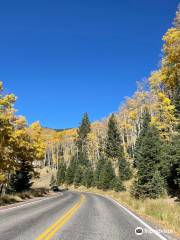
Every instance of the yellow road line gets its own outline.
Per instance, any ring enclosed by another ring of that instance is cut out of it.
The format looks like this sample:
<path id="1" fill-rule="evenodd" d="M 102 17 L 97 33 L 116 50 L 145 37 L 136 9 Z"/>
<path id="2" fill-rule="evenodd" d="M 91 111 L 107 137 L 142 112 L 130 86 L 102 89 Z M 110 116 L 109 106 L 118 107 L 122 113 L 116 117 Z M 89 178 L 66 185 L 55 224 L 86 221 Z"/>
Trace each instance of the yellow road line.
<path id="1" fill-rule="evenodd" d="M 81 195 L 80 201 L 77 203 L 61 217 L 50 226 L 41 234 L 35 239 L 38 240 L 50 240 L 55 234 L 58 231 L 70 220 L 77 210 L 81 207 L 85 200 L 85 196 L 83 195 Z"/>

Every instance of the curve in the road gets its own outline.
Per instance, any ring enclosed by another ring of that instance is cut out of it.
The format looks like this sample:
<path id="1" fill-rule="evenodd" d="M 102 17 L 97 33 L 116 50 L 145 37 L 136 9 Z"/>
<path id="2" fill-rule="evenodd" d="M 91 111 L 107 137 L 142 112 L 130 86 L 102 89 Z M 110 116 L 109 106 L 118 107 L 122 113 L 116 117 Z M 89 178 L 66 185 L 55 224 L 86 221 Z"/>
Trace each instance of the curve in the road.
<path id="1" fill-rule="evenodd" d="M 49 198 L 29 204 L 26 204 L 20 207 L 0 211 L 0 240 L 61 240 L 59 239 L 68 240 L 145 240 L 159 240 L 165 239 L 170 240 L 175 239 L 168 235 L 159 236 L 152 231 L 145 231 L 146 229 L 145 222 L 141 220 L 130 212 L 124 207 L 118 204 L 111 199 L 99 195 L 88 193 L 83 193 L 86 199 L 85 201 L 81 193 L 68 191 L 56 196 L 58 197 Z M 144 229 L 144 234 L 140 235 L 135 234 L 135 230 L 138 226 Z"/>

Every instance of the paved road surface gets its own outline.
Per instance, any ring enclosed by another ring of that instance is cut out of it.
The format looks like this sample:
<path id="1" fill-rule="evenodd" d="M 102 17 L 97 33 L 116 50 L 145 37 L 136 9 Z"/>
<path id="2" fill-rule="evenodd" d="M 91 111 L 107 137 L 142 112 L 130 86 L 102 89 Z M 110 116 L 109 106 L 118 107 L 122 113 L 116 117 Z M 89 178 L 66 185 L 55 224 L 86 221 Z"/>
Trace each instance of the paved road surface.
<path id="1" fill-rule="evenodd" d="M 150 229 L 120 206 L 111 200 L 97 195 L 86 193 L 82 194 L 68 191 L 53 197 L 45 199 L 19 207 L 6 210 L 0 210 L 0 240 L 61 240 L 137 240 L 147 240 L 174 239 L 167 236 L 164 238 L 150 232 Z M 135 234 L 136 227 L 142 227 L 146 232 L 139 236 Z"/>

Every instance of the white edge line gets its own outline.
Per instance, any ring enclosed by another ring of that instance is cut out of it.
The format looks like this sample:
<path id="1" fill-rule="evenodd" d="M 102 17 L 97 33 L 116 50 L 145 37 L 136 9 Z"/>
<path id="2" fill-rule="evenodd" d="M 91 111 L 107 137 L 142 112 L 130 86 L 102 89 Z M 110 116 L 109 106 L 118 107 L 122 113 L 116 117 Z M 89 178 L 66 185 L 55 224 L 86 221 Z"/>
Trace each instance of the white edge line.
<path id="1" fill-rule="evenodd" d="M 27 205 L 35 204 L 36 203 L 50 199 L 53 199 L 59 197 L 60 196 L 58 193 L 58 195 L 51 197 L 46 197 L 42 199 L 33 201 L 34 202 L 25 203 L 17 206 L 11 207 L 11 205 L 7 205 L 10 207 L 5 209 L 0 209 L 0 212 L 10 211 L 10 210 L 23 207 Z M 1 207 L 6 207 L 6 205 L 5 205 Z M 62 195 L 64 194 L 62 193 L 61 193 Z"/>
<path id="2" fill-rule="evenodd" d="M 106 197 L 109 199 L 125 210 L 127 212 L 137 220 L 146 227 L 150 229 L 149 230 L 159 237 L 160 239 L 165 240 L 169 240 L 163 236 L 157 231 L 149 225 L 142 220 L 142 219 L 137 216 L 132 212 L 128 209 L 115 200 L 110 197 Z"/>
<path id="3" fill-rule="evenodd" d="M 103 194 L 94 193 L 90 192 L 86 192 L 89 193 L 94 194 L 108 199 L 115 203 L 123 209 L 137 220 L 146 227 L 150 229 L 149 230 L 159 237 L 162 240 L 169 240 L 163 236 L 149 225 L 143 221 L 140 217 L 137 216 L 132 212 L 128 209 L 122 205 L 117 201 L 110 197 L 102 195 Z"/>

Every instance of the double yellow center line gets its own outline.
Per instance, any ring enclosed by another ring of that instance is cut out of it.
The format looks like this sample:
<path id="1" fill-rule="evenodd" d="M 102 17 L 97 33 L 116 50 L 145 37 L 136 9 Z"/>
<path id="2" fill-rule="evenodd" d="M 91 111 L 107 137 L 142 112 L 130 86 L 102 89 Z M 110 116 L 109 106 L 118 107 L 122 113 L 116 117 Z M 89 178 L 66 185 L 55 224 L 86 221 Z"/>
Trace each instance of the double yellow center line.
<path id="1" fill-rule="evenodd" d="M 48 240 L 52 239 L 52 238 L 56 233 L 58 231 L 68 222 L 77 211 L 82 205 L 83 204 L 85 200 L 85 196 L 83 195 L 81 195 L 79 202 L 78 202 L 70 209 L 61 217 L 56 221 L 42 233 L 35 239 L 38 240 Z"/>

